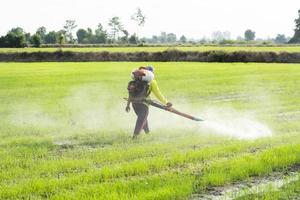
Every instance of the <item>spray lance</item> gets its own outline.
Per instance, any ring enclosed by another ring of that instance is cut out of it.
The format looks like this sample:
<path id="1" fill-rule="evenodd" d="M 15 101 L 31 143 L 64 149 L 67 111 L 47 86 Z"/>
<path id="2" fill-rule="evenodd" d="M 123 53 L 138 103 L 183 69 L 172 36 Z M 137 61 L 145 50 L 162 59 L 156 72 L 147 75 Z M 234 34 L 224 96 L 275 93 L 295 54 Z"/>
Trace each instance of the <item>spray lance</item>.
<path id="1" fill-rule="evenodd" d="M 196 121 L 205 121 L 201 119 L 190 115 L 179 111 L 175 109 L 172 107 L 168 107 L 164 105 L 161 104 L 161 103 L 148 99 L 142 99 L 144 100 L 137 101 L 133 101 L 131 102 L 138 103 L 146 103 L 157 108 L 173 113 L 186 118 Z M 127 101 L 128 101 L 128 98 L 123 98 Z"/>

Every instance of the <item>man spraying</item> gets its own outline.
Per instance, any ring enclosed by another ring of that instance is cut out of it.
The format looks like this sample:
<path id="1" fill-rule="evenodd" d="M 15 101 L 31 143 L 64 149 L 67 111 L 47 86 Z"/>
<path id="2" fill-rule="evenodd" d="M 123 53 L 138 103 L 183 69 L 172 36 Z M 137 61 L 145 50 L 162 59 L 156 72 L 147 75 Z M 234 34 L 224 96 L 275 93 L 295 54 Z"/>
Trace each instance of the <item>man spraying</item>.
<path id="1" fill-rule="evenodd" d="M 172 103 L 168 102 L 165 98 L 160 91 L 157 83 L 154 77 L 154 69 L 151 65 L 147 67 L 141 67 L 137 69 L 132 72 L 132 78 L 133 80 L 129 82 L 128 87 L 128 91 L 129 95 L 126 108 L 126 112 L 130 112 L 130 105 L 132 102 L 132 106 L 137 116 L 136 124 L 134 129 L 133 138 L 136 138 L 140 134 L 143 129 L 146 134 L 150 133 L 148 121 L 147 119 L 149 111 L 149 105 L 146 100 L 150 98 L 151 91 L 160 102 L 168 108 L 172 108 Z"/>

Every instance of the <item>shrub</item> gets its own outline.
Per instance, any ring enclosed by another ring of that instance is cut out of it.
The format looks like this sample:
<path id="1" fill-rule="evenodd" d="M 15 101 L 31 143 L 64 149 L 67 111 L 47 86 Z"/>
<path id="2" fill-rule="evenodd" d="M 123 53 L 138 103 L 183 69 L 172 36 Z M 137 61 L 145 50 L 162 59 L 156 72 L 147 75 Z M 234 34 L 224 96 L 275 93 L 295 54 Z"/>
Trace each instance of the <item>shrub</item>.
<path id="1" fill-rule="evenodd" d="M 102 61 L 174 61 L 201 62 L 252 62 L 285 63 L 300 63 L 300 53 L 294 53 L 282 52 L 278 53 L 272 52 L 254 52 L 238 51 L 234 52 L 214 51 L 201 52 L 193 51 L 182 51 L 171 49 L 163 52 L 106 52 L 108 51 L 100 52 L 77 52 L 67 51 L 45 52 L 35 52 L 27 53 L 29 52 L 17 53 L 0 53 L 0 62 L 38 62 L 42 61 L 47 62 L 65 62 L 69 61 L 73 62 Z"/>

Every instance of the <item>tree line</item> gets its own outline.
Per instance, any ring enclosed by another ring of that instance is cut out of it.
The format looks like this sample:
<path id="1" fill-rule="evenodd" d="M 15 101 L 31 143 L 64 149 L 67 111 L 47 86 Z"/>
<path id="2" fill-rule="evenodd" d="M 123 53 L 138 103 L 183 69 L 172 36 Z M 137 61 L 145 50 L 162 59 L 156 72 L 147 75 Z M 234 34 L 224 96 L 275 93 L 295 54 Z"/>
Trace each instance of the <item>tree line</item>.
<path id="1" fill-rule="evenodd" d="M 131 35 L 128 30 L 127 30 L 119 17 L 115 16 L 110 19 L 107 25 L 108 29 L 105 29 L 101 22 L 94 30 L 92 28 L 82 29 L 84 28 L 75 29 L 78 27 L 75 20 L 66 20 L 65 24 L 61 30 L 57 31 L 47 31 L 46 27 L 43 26 L 38 28 L 34 34 L 26 33 L 23 29 L 19 27 L 11 29 L 8 33 L 0 38 L 0 47 L 23 47 L 30 46 L 39 47 L 43 44 L 122 44 L 137 44 L 141 43 L 156 44 L 189 43 L 236 43 L 239 41 L 253 41 L 256 37 L 254 31 L 249 29 L 244 32 L 244 37 L 239 37 L 235 40 L 230 40 L 230 33 L 218 31 L 212 33 L 212 39 L 208 39 L 204 38 L 199 40 L 191 40 L 182 35 L 179 37 L 173 33 L 161 32 L 160 35 L 154 35 L 150 38 L 143 37 L 139 37 L 138 31 L 146 23 L 146 18 L 139 7 L 131 17 L 131 18 L 135 23 L 137 27 L 137 31 Z M 298 11 L 299 17 L 295 21 L 296 27 L 294 36 L 290 39 L 283 34 L 278 34 L 272 41 L 276 43 L 300 43 L 300 10 Z M 74 34 L 76 30 L 76 36 Z"/>

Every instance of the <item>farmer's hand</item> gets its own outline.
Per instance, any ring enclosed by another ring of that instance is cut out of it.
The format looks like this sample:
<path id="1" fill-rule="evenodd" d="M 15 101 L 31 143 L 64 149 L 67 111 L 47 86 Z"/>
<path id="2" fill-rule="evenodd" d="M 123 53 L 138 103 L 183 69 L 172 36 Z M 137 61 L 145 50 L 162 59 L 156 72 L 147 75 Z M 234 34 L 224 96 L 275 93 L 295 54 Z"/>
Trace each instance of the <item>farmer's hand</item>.
<path id="1" fill-rule="evenodd" d="M 165 105 L 169 108 L 172 107 L 172 103 L 170 102 L 169 102 Z"/>
<path id="2" fill-rule="evenodd" d="M 130 106 L 126 106 L 125 110 L 127 111 L 125 112 L 129 112 L 130 110 Z"/>

